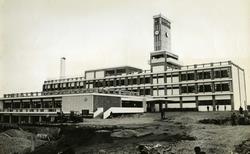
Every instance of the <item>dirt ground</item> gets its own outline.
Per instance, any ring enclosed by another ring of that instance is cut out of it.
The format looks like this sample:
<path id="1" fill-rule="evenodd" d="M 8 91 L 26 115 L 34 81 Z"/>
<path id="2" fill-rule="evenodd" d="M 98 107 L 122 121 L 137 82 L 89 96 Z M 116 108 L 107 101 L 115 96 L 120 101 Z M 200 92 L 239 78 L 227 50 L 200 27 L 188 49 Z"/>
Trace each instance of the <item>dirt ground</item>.
<path id="1" fill-rule="evenodd" d="M 224 125 L 202 124 L 197 121 L 204 119 L 222 119 L 230 116 L 232 112 L 170 112 L 166 114 L 166 119 L 162 121 L 160 118 L 160 113 L 148 113 L 141 115 L 114 118 L 110 119 L 87 119 L 78 126 L 83 127 L 91 127 L 100 129 L 111 128 L 117 128 L 113 131 L 119 131 L 122 129 L 128 129 L 140 131 L 152 131 L 151 135 L 141 137 L 123 138 L 119 138 L 113 139 L 111 143 L 101 143 L 89 145 L 88 147 L 84 146 L 76 146 L 74 149 L 76 153 L 97 153 L 101 150 L 106 151 L 106 153 L 138 153 L 137 147 L 141 144 L 160 145 L 168 153 L 185 154 L 194 153 L 194 146 L 200 146 L 202 150 L 208 154 L 215 154 L 213 153 L 223 154 L 234 153 L 235 145 L 239 144 L 244 140 L 250 138 L 250 125 L 238 126 Z"/>

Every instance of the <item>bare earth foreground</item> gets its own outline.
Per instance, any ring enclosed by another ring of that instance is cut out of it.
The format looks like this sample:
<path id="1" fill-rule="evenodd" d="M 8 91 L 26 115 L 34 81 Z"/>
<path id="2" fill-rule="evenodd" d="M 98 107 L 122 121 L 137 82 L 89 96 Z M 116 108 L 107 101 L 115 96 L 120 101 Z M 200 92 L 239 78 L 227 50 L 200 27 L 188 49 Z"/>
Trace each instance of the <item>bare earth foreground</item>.
<path id="1" fill-rule="evenodd" d="M 35 150 L 30 154 L 96 154 L 100 153 L 111 154 L 140 154 L 140 151 L 147 151 L 144 153 L 153 154 L 194 154 L 194 146 L 200 146 L 202 151 L 206 152 L 206 154 L 226 154 L 235 153 L 235 146 L 239 149 L 246 149 L 250 151 L 250 141 L 244 142 L 244 146 L 238 146 L 244 141 L 250 138 L 250 125 L 232 126 L 229 121 L 223 121 L 227 118 L 230 118 L 232 112 L 166 112 L 166 119 L 161 121 L 160 113 L 147 113 L 139 115 L 130 115 L 112 118 L 110 119 L 84 119 L 84 123 L 74 124 L 70 123 L 68 124 L 47 126 L 43 127 L 39 126 L 20 126 L 19 129 L 13 129 L 0 133 L 0 154 L 19 152 L 19 154 L 30 153 L 32 144 L 35 146 Z M 35 136 L 40 133 L 50 134 L 52 140 L 45 140 L 35 139 L 34 145 L 28 136 Z M 215 122 L 224 123 L 223 125 L 207 124 L 200 123 L 199 121 L 206 119 L 216 119 Z M 236 150 L 241 154 L 247 154 L 247 152 L 243 150 Z"/>
<path id="2" fill-rule="evenodd" d="M 108 153 L 138 153 L 137 147 L 141 144 L 157 145 L 161 145 L 166 153 L 178 153 L 183 154 L 194 153 L 194 146 L 200 146 L 202 150 L 207 153 L 214 153 L 223 154 L 234 153 L 235 145 L 239 145 L 244 140 L 250 138 L 250 126 L 231 126 L 230 124 L 224 125 L 202 124 L 197 121 L 204 119 L 222 119 L 230 116 L 232 112 L 170 112 L 166 114 L 166 119 L 162 121 L 160 118 L 160 113 L 148 113 L 131 117 L 124 117 L 102 120 L 104 119 L 97 119 L 85 120 L 84 123 L 80 124 L 80 127 L 92 127 L 100 129 L 100 128 L 117 127 L 117 130 L 113 130 L 113 132 L 117 132 L 125 134 L 124 138 L 118 138 L 110 143 L 100 143 L 87 146 L 79 146 L 74 149 L 76 153 L 97 153 L 102 149 Z M 125 131 L 125 133 L 121 130 L 133 130 L 150 135 L 142 136 L 143 137 L 133 136 L 126 137 L 129 133 Z"/>

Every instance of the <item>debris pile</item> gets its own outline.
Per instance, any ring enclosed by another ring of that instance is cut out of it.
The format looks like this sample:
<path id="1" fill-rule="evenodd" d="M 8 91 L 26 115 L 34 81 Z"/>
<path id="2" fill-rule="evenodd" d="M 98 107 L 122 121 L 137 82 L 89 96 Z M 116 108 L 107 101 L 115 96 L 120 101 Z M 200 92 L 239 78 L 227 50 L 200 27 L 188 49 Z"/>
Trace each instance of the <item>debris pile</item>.
<path id="1" fill-rule="evenodd" d="M 142 154 L 154 154 L 165 153 L 163 154 L 171 153 L 172 147 L 171 145 L 167 146 L 164 146 L 158 143 L 159 144 L 141 144 L 137 146 L 137 150 Z"/>

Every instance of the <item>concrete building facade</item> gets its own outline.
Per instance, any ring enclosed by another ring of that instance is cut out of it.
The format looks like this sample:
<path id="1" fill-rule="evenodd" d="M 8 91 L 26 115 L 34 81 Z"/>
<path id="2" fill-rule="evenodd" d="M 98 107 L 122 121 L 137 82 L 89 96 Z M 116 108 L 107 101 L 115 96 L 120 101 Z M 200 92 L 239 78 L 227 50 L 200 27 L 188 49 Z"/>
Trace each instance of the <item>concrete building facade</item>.
<path id="1" fill-rule="evenodd" d="M 230 61 L 205 63 L 201 64 L 187 65 L 182 65 L 177 54 L 171 53 L 171 22 L 165 17 L 160 14 L 153 17 L 154 21 L 154 30 L 153 34 L 154 38 L 154 51 L 151 52 L 149 58 L 150 70 L 144 70 L 129 66 L 125 66 L 102 69 L 91 70 L 85 71 L 85 76 L 72 78 L 60 78 L 53 80 L 44 81 L 43 90 L 40 94 L 41 99 L 40 102 L 46 102 L 42 105 L 46 105 L 47 101 L 53 104 L 52 109 L 57 110 L 68 110 L 72 109 L 77 110 L 77 106 L 81 106 L 80 109 L 87 108 L 92 112 L 96 111 L 98 107 L 102 107 L 105 111 L 112 107 L 140 107 L 149 112 L 159 111 L 163 108 L 171 110 L 181 110 L 188 109 L 198 111 L 204 111 L 209 110 L 211 111 L 238 110 L 240 106 L 246 108 L 247 101 L 244 69 Z M 0 99 L 0 107 L 3 110 L 14 107 L 17 100 L 22 97 L 31 97 L 30 102 L 36 105 L 36 96 L 26 96 L 25 92 L 20 94 L 5 94 L 4 98 Z M 110 101 L 101 103 L 104 96 L 94 96 L 86 93 L 86 91 L 95 91 L 104 93 Z M 116 102 L 127 102 L 123 105 L 117 106 L 117 103 L 112 104 L 111 101 L 117 99 L 121 100 Z M 25 99 L 19 100 L 22 104 L 21 108 L 25 107 Z M 129 96 L 126 101 L 124 95 Z M 103 105 L 98 106 L 98 102 Z M 73 96 L 79 93 L 79 96 Z M 39 104 L 38 108 L 43 106 Z M 60 105 L 56 104 L 61 101 Z M 36 92 L 31 94 L 36 95 Z M 137 96 L 140 100 L 137 101 Z M 78 104 L 76 107 L 74 103 Z M 112 95 L 117 95 L 117 97 Z M 84 101 L 86 99 L 89 101 Z"/>

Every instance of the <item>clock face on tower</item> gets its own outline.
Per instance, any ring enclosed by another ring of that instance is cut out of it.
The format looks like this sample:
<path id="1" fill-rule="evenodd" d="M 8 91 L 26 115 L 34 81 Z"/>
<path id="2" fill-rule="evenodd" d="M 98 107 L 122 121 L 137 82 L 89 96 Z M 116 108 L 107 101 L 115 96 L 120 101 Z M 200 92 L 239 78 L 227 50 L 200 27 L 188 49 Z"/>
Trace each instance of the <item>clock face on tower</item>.
<path id="1" fill-rule="evenodd" d="M 155 32 L 155 35 L 159 35 L 159 31 L 157 29 Z"/>

